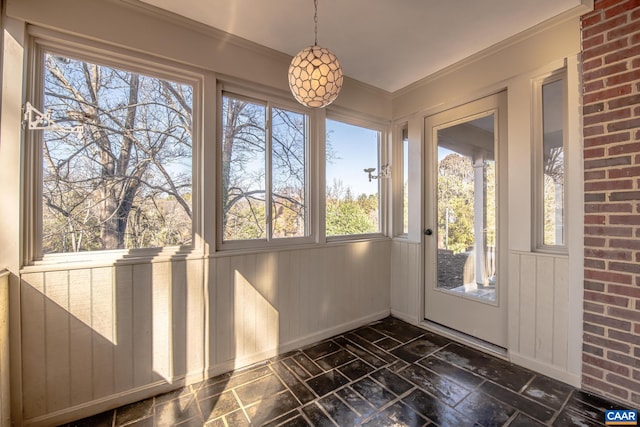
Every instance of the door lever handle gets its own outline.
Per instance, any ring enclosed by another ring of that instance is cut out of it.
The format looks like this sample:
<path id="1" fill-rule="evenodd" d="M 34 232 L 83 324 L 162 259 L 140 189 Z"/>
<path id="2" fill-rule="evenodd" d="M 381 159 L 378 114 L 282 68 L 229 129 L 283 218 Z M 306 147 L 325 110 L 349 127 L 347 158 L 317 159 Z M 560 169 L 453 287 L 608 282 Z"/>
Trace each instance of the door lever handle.
<path id="1" fill-rule="evenodd" d="M 425 235 L 429 236 L 433 234 L 433 233 L 432 229 L 428 228 L 427 227 L 424 231 L 424 235 Z"/>

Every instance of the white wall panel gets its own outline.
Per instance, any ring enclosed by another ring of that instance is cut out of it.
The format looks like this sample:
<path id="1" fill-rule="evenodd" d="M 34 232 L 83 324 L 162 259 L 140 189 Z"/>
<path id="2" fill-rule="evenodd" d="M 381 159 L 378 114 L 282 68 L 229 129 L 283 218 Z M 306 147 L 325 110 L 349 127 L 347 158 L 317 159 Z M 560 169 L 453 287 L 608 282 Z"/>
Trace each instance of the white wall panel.
<path id="1" fill-rule="evenodd" d="M 555 271 L 555 260 L 551 257 L 536 257 L 536 273 L 535 278 L 536 300 L 535 355 L 536 359 L 549 364 L 553 364 L 553 339 L 554 323 L 558 321 L 566 323 L 566 319 L 555 319 L 554 316 L 555 309 L 554 302 Z"/>
<path id="2" fill-rule="evenodd" d="M 114 362 L 116 369 L 114 374 L 115 392 L 124 392 L 134 386 L 134 333 L 133 329 L 134 307 L 133 265 L 123 265 L 114 267 L 115 292 L 116 318 L 116 339 L 115 343 L 116 347 L 114 355 Z"/>
<path id="3" fill-rule="evenodd" d="M 490 48 L 398 91 L 393 94 L 393 119 L 401 123 L 408 119 L 411 147 L 424 148 L 423 122 L 426 117 L 506 89 L 508 96 L 508 215 L 508 241 L 501 245 L 509 252 L 507 293 L 508 299 L 508 352 L 513 361 L 579 386 L 582 330 L 581 317 L 583 272 L 581 199 L 583 194 L 581 148 L 578 62 L 580 49 L 580 20 L 576 9 L 576 15 L 562 20 L 550 21 Z M 532 247 L 532 132 L 531 80 L 567 65 L 568 91 L 566 137 L 569 152 L 567 181 L 568 257 L 529 252 Z M 391 278 L 391 308 L 393 314 L 416 324 L 422 320 L 420 307 L 412 305 L 412 301 L 418 301 L 423 284 L 419 245 L 397 239 L 392 244 Z M 409 187 L 422 190 L 410 194 L 411 200 L 420 200 L 424 189 L 423 153 L 411 157 Z M 423 209 L 421 200 L 418 209 L 409 208 L 411 240 L 419 240 Z M 417 274 L 417 279 L 409 278 L 409 274 Z M 414 254 L 418 254 L 415 263 L 411 261 Z M 550 40 L 556 41 L 550 49 Z"/>
<path id="4" fill-rule="evenodd" d="M 569 260 L 565 257 L 555 257 L 554 279 L 553 282 L 555 286 L 550 291 L 554 293 L 553 298 L 554 319 L 560 319 L 554 322 L 553 329 L 552 359 L 555 366 L 562 366 L 569 372 L 573 372 L 574 367 L 569 364 L 570 334 L 577 334 L 571 324 L 571 318 L 569 312 L 569 279 L 570 275 L 569 270 Z"/>
<path id="5" fill-rule="evenodd" d="M 13 372 L 22 376 L 22 386 L 23 396 L 29 397 L 23 401 L 23 413 L 29 417 L 35 417 L 47 413 L 46 390 L 45 317 L 45 303 L 46 299 L 44 289 L 44 273 L 31 273 L 22 276 L 21 286 L 21 328 L 24 332 L 21 338 L 22 372 Z"/>
<path id="6" fill-rule="evenodd" d="M 569 275 L 568 256 L 558 255 L 512 251 L 510 256 L 509 311 L 509 354 L 513 361 L 524 366 L 579 387 L 579 372 L 575 372 L 569 364 L 568 345 L 570 330 L 570 319 L 568 313 Z"/>
<path id="7" fill-rule="evenodd" d="M 133 321 L 130 328 L 133 340 L 133 383 L 134 387 L 141 387 L 152 382 L 153 378 L 152 366 L 153 362 L 153 340 L 152 342 L 153 323 L 152 319 L 153 313 L 152 264 L 140 264 L 134 265 L 132 273 L 133 277 L 132 283 L 133 291 Z"/>
<path id="8" fill-rule="evenodd" d="M 233 324 L 234 314 L 234 296 L 233 289 L 228 285 L 224 286 L 218 285 L 223 283 L 228 284 L 233 282 L 233 271 L 231 268 L 231 259 L 227 257 L 218 259 L 211 260 L 210 265 L 211 270 L 209 276 L 214 280 L 210 286 L 208 306 L 210 307 L 209 328 L 212 334 L 210 341 L 211 348 L 209 353 L 210 355 L 209 366 L 215 365 L 217 361 L 222 361 L 233 360 L 235 353 L 235 342 L 233 332 L 229 326 Z"/>
<path id="9" fill-rule="evenodd" d="M 520 287 L 517 285 L 520 280 L 520 255 L 513 252 L 509 254 L 509 284 L 517 284 L 509 286 L 507 295 L 508 297 L 508 316 L 509 325 L 507 333 L 508 333 L 508 338 L 509 348 L 519 348 L 520 340 L 520 299 Z"/>
<path id="10" fill-rule="evenodd" d="M 330 245 L 326 247 L 245 255 L 224 256 L 211 260 L 211 273 L 217 279 L 209 285 L 209 302 L 212 315 L 210 326 L 214 333 L 211 344 L 211 369 L 218 371 L 237 367 L 299 346 L 365 321 L 387 315 L 389 305 L 390 241 L 380 241 Z"/>
<path id="11" fill-rule="evenodd" d="M 45 275 L 44 285 L 45 299 L 45 315 L 43 328 L 45 332 L 45 345 L 43 349 L 46 365 L 46 383 L 47 411 L 51 412 L 60 410 L 70 405 L 70 364 L 69 305 L 69 290 L 68 271 L 56 271 Z"/>
<path id="12" fill-rule="evenodd" d="M 113 267 L 95 268 L 90 270 L 90 282 L 74 282 L 70 276 L 68 285 L 70 289 L 79 288 L 80 292 L 85 287 L 90 288 L 90 294 L 86 297 L 91 303 L 91 317 L 89 327 L 92 332 L 92 343 L 91 352 L 93 356 L 93 366 L 91 372 L 93 376 L 93 398 L 102 398 L 115 393 L 114 372 L 117 367 L 114 362 L 114 354 L 117 348 L 117 338 L 115 334 L 116 313 L 117 307 L 114 303 Z M 70 322 L 76 316 L 75 312 L 70 312 Z M 83 270 L 69 272 L 72 273 L 77 272 L 84 273 Z"/>
<path id="13" fill-rule="evenodd" d="M 28 424 L 49 425 L 99 411 L 113 402 L 120 404 L 146 397 L 203 377 L 245 365 L 383 317 L 389 313 L 390 240 L 331 245 L 319 248 L 216 257 L 209 260 L 209 283 L 205 281 L 203 259 L 140 263 L 46 271 L 29 270 L 22 275 L 21 313 L 24 419 Z"/>
<path id="14" fill-rule="evenodd" d="M 9 351 L 9 341 L 10 337 L 9 322 L 9 272 L 6 270 L 0 270 L 0 427 L 8 427 L 11 425 L 10 390 L 10 374 Z"/>
<path id="15" fill-rule="evenodd" d="M 184 313 L 184 318 L 177 322 L 174 315 L 174 326 L 180 324 L 180 328 L 174 331 L 174 349 L 184 352 L 184 366 L 177 364 L 174 360 L 174 370 L 176 374 L 183 372 L 191 376 L 204 375 L 205 357 L 205 350 L 207 346 L 206 326 L 205 297 L 204 289 L 202 285 L 205 281 L 204 272 L 204 263 L 200 260 L 179 263 L 185 269 L 180 272 L 187 278 L 183 289 L 174 289 L 174 293 L 184 293 L 184 307 L 174 307 L 174 313 Z"/>
<path id="16" fill-rule="evenodd" d="M 91 328 L 86 325 L 92 325 L 92 299 L 89 295 L 92 289 L 91 270 L 85 269 L 83 270 L 74 270 L 69 272 L 70 279 L 69 294 L 69 311 L 76 318 L 69 322 L 70 348 L 70 369 L 71 405 L 77 405 L 86 401 L 88 397 L 94 398 L 94 391 L 91 383 L 82 379 L 92 370 L 93 356 L 93 351 L 86 351 L 92 347 L 92 337 Z"/>
<path id="17" fill-rule="evenodd" d="M 421 251 L 421 244 L 413 242 L 397 239 L 392 242 L 391 249 L 391 311 L 393 315 L 415 324 L 421 321 L 421 308 L 420 303 L 422 299 L 420 295 L 420 291 L 423 285 L 421 281 L 422 276 L 420 270 L 422 268 Z"/>

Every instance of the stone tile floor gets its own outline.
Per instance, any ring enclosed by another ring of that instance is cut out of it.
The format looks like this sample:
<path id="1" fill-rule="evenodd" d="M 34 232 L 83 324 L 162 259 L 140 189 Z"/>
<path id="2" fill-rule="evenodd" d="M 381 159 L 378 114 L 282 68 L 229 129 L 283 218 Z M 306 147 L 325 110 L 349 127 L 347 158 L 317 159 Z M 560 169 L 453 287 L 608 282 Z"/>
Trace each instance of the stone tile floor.
<path id="1" fill-rule="evenodd" d="M 288 353 L 244 369 L 224 374 L 178 390 L 71 423 L 67 426 L 267 426 L 485 426 L 559 426 L 604 426 L 604 409 L 625 409 L 559 382 L 395 319 L 388 318 L 294 352 Z"/>

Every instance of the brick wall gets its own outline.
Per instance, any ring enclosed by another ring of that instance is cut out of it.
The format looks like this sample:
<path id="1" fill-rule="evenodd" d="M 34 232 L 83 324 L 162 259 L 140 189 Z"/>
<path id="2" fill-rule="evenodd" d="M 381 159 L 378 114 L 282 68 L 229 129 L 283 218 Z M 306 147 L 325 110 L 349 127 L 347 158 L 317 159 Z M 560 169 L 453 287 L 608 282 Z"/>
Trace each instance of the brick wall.
<path id="1" fill-rule="evenodd" d="M 596 0 L 593 12 L 582 17 L 582 43 L 584 136 L 585 252 L 583 371 L 582 381 L 585 389 L 629 403 L 637 408 L 640 404 L 640 0 Z"/>

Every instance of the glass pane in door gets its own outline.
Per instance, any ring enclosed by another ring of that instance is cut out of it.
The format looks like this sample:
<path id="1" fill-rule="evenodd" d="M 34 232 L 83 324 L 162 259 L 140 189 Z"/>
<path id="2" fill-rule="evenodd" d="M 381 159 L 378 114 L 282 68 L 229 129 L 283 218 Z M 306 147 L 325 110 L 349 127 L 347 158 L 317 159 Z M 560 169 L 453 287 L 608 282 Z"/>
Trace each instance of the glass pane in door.
<path id="1" fill-rule="evenodd" d="M 496 297 L 496 180 L 494 114 L 483 117 L 438 130 L 437 217 L 438 221 L 437 238 L 437 289 L 458 294 L 483 301 L 494 302 Z"/>

